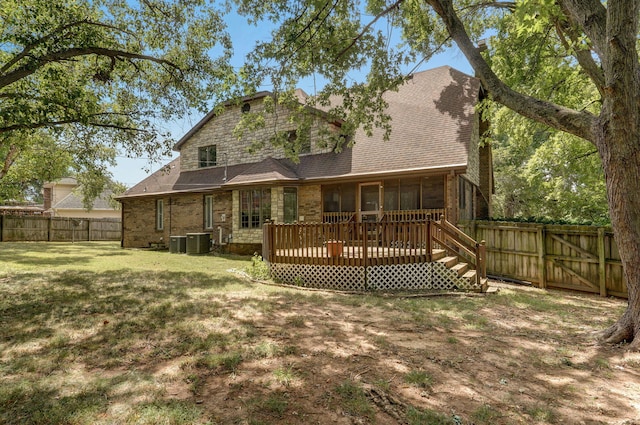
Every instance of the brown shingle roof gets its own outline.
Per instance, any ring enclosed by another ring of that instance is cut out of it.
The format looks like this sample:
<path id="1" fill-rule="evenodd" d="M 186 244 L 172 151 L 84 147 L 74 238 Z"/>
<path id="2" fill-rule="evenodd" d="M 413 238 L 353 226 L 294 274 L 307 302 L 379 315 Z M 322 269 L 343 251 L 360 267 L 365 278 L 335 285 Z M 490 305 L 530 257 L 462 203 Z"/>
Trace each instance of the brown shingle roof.
<path id="1" fill-rule="evenodd" d="M 376 129 L 371 137 L 367 137 L 363 130 L 358 130 L 355 135 L 353 149 L 346 148 L 340 153 L 330 153 L 300 156 L 298 165 L 286 159 L 267 159 L 257 163 L 227 166 L 225 182 L 225 167 L 214 167 L 180 173 L 179 159 L 172 161 L 165 169 L 155 173 L 125 193 L 125 197 L 181 191 L 198 191 L 227 186 L 275 182 L 357 177 L 365 175 L 373 176 L 422 170 L 434 170 L 465 169 L 468 162 L 468 150 L 474 127 L 474 107 L 478 99 L 480 84 L 478 80 L 448 66 L 417 73 L 396 92 L 387 92 L 384 97 L 388 104 L 387 113 L 391 116 L 393 129 L 389 141 L 383 141 L 383 130 Z M 208 115 L 183 137 L 177 146 L 182 144 L 213 116 Z"/>

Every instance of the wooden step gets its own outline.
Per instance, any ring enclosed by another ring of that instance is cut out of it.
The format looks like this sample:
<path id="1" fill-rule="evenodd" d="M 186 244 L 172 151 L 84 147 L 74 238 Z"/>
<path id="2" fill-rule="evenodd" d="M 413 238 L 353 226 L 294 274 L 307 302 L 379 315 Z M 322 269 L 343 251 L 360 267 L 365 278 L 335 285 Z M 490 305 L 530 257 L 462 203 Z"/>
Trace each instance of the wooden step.
<path id="1" fill-rule="evenodd" d="M 461 263 L 459 262 L 451 267 L 450 269 L 457 272 L 457 275 L 460 276 L 464 275 L 469 269 L 469 265 L 466 263 Z"/>
<path id="2" fill-rule="evenodd" d="M 472 269 L 470 269 L 463 274 L 462 277 L 466 279 L 469 279 L 470 282 L 474 282 L 475 283 L 477 273 L 476 270 Z"/>
<path id="3" fill-rule="evenodd" d="M 447 256 L 437 260 L 438 262 L 443 264 L 448 268 L 452 268 L 454 265 L 458 263 L 458 257 L 454 256 Z"/>
<path id="4" fill-rule="evenodd" d="M 446 251 L 442 249 L 433 249 L 432 252 L 432 261 L 437 261 L 441 259 L 446 256 Z"/>

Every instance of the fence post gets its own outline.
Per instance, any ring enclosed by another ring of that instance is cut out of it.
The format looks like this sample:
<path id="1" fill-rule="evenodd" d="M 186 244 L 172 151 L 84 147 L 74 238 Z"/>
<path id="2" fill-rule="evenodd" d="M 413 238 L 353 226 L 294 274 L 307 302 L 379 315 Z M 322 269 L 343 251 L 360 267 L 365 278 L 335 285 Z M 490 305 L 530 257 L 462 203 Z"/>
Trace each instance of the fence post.
<path id="1" fill-rule="evenodd" d="M 4 239 L 4 216 L 2 215 L 0 215 L 0 241 L 1 243 Z"/>
<path id="2" fill-rule="evenodd" d="M 477 266 L 476 274 L 476 282 L 478 286 L 482 287 L 482 279 L 486 278 L 486 242 L 483 240 L 476 244 L 476 268 Z"/>
<path id="3" fill-rule="evenodd" d="M 598 237 L 597 241 L 598 257 L 598 271 L 599 281 L 600 295 L 604 297 L 608 296 L 607 295 L 606 280 L 606 266 L 605 249 L 605 245 L 604 241 L 605 231 L 603 227 L 598 227 L 597 231 Z"/>
<path id="4" fill-rule="evenodd" d="M 543 289 L 547 287 L 546 270 L 546 250 L 545 243 L 546 235 L 545 226 L 540 226 L 537 231 L 538 258 L 539 287 Z"/>

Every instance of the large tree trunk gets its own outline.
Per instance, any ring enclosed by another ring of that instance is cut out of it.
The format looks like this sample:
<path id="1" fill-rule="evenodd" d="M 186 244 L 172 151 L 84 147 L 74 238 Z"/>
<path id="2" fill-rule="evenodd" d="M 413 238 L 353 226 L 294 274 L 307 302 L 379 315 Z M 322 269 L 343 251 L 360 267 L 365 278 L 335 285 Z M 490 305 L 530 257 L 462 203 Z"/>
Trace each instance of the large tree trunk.
<path id="1" fill-rule="evenodd" d="M 603 104 L 600 116 L 596 117 L 586 112 L 571 110 L 540 99 L 535 99 L 516 92 L 506 85 L 494 73 L 470 39 L 465 27 L 456 13 L 452 0 L 426 0 L 442 19 L 452 38 L 464 53 L 493 100 L 528 118 L 583 138 L 596 145 L 601 157 L 605 174 L 611 220 L 627 283 L 628 293 L 628 308 L 619 320 L 601 335 L 603 340 L 610 343 L 631 342 L 630 349 L 640 350 L 640 66 L 636 48 L 640 3 L 636 0 L 609 0 L 606 5 L 597 0 L 560 0 L 568 22 L 583 28 L 601 62 L 602 76 L 593 66 L 586 70 L 602 94 Z"/>
<path id="2" fill-rule="evenodd" d="M 594 140 L 601 156 L 606 182 L 610 216 L 628 287 L 628 308 L 620 319 L 602 334 L 603 341 L 614 343 L 623 341 L 632 342 L 631 349 L 640 350 L 640 159 L 640 71 L 636 46 L 639 7 L 636 1 L 617 0 L 608 2 L 606 25 L 606 42 L 601 46 L 604 52 L 602 59 L 602 66 L 605 78 L 605 85 L 603 89 L 603 106 L 599 119 L 594 127 Z"/>
<path id="3" fill-rule="evenodd" d="M 615 238 L 621 258 L 628 289 L 628 308 L 616 323 L 599 335 L 603 341 L 608 343 L 629 342 L 633 341 L 629 348 L 640 351 L 640 193 L 640 138 L 636 133 L 635 138 L 628 138 L 631 134 L 627 134 L 618 140 L 600 144 L 609 148 L 601 152 L 602 159 L 605 172 L 611 221 L 615 234 Z M 628 130 L 632 129 L 634 125 L 628 121 Z"/>

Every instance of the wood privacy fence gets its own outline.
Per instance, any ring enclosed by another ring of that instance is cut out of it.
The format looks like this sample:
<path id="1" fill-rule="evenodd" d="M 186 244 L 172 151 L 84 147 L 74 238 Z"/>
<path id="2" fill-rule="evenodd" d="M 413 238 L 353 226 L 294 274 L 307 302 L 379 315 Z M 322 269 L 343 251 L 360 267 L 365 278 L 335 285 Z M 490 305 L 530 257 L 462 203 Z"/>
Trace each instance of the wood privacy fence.
<path id="1" fill-rule="evenodd" d="M 121 219 L 73 218 L 30 216 L 0 216 L 0 242 L 17 241 L 113 241 L 121 239 Z"/>
<path id="2" fill-rule="evenodd" d="M 548 225 L 524 223 L 472 221 L 458 224 L 473 239 L 486 241 L 487 260 L 486 265 L 488 274 L 500 277 L 512 278 L 530 282 L 541 288 L 559 288 L 599 294 L 605 296 L 627 297 L 627 290 L 619 254 L 611 229 L 606 227 L 563 225 Z"/>

